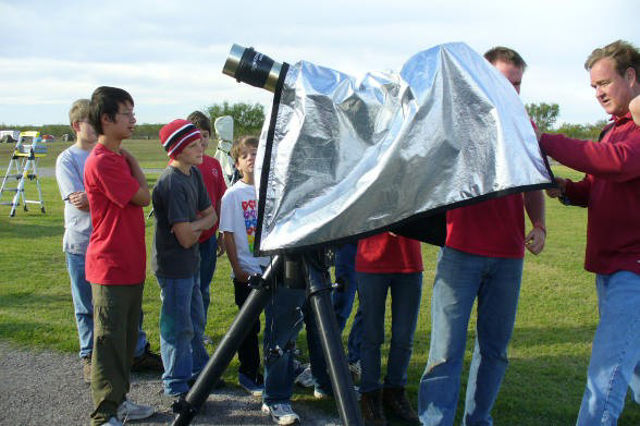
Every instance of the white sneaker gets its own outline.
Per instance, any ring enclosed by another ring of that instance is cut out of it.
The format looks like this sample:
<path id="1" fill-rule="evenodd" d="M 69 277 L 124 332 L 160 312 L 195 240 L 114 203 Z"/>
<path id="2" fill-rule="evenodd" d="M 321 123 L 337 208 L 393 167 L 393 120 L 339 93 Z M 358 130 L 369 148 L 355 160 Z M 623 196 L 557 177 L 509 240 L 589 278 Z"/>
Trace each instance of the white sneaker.
<path id="1" fill-rule="evenodd" d="M 294 383 L 295 383 L 303 387 L 309 388 L 314 386 L 315 385 L 315 381 L 311 372 L 311 368 L 307 367 L 306 369 L 295 378 Z"/>
<path id="2" fill-rule="evenodd" d="M 295 423 L 299 421 L 299 417 L 292 409 L 290 403 L 277 403 L 269 405 L 262 403 L 261 411 L 265 414 L 269 414 L 272 418 L 275 423 L 279 425 L 290 425 Z"/>
<path id="3" fill-rule="evenodd" d="M 123 426 L 123 423 L 120 421 L 115 417 L 111 417 L 108 422 L 103 423 L 101 426 Z"/>
<path id="4" fill-rule="evenodd" d="M 154 414 L 155 410 L 150 406 L 136 404 L 126 399 L 120 404 L 117 410 L 117 419 L 123 422 L 130 420 L 136 420 L 148 418 Z"/>

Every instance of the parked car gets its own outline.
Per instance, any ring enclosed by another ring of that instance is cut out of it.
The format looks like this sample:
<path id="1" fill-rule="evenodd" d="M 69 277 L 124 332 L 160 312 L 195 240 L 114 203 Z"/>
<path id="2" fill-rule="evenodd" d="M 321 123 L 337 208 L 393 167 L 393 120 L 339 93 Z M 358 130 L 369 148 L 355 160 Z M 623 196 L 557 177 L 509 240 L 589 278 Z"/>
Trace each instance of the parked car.
<path id="1" fill-rule="evenodd" d="M 0 130 L 0 143 L 16 143 L 20 136 L 20 131 L 18 130 Z"/>

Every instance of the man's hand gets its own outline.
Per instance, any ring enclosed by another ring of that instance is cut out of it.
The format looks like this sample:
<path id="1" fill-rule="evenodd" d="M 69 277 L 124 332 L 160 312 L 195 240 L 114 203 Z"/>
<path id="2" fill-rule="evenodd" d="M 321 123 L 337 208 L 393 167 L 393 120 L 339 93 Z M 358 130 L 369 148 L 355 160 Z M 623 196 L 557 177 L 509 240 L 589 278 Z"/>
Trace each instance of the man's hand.
<path id="1" fill-rule="evenodd" d="M 223 235 L 222 233 L 219 233 L 217 239 L 217 257 L 221 257 L 225 252 L 224 240 Z"/>
<path id="2" fill-rule="evenodd" d="M 528 233 L 525 239 L 525 246 L 532 254 L 537 255 L 543 250 L 546 237 L 546 231 L 540 227 L 536 226 Z"/>
<path id="3" fill-rule="evenodd" d="M 235 280 L 242 283 L 246 283 L 249 281 L 249 277 L 250 275 L 243 270 L 239 270 L 241 271 L 234 271 L 234 276 Z"/>
<path id="4" fill-rule="evenodd" d="M 75 192 L 69 195 L 68 199 L 71 204 L 78 209 L 82 211 L 89 211 L 89 205 L 87 197 L 85 191 Z"/>
<path id="5" fill-rule="evenodd" d="M 566 189 L 566 179 L 564 179 L 559 177 L 555 177 L 555 182 L 558 187 L 545 190 L 547 195 L 548 196 L 552 198 L 558 198 L 564 196 Z"/>

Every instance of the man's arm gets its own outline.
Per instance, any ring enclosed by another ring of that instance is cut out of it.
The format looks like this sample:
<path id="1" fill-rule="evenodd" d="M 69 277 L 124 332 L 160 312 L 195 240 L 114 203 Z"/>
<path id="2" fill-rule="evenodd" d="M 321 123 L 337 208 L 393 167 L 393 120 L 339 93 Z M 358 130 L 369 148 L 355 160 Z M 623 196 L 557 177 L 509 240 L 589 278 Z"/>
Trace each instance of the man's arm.
<path id="1" fill-rule="evenodd" d="M 542 134 L 539 139 L 540 145 L 545 153 L 564 165 L 597 177 L 609 179 L 619 182 L 631 180 L 640 177 L 640 137 L 630 134 L 627 139 L 613 143 L 604 143 L 574 139 L 569 138 L 560 134 Z"/>
<path id="2" fill-rule="evenodd" d="M 525 209 L 530 220 L 533 225 L 533 229 L 525 236 L 525 245 L 528 250 L 535 255 L 539 254 L 543 250 L 546 237 L 545 212 L 545 201 L 543 191 L 533 191 L 524 193 L 524 199 Z"/>
<path id="3" fill-rule="evenodd" d="M 151 196 L 145 176 L 137 160 L 127 151 L 123 149 L 120 149 L 121 154 L 125 157 L 130 168 L 132 175 L 136 180 L 140 186 L 129 202 L 135 205 L 144 207 L 149 205 L 151 201 Z"/>
<path id="4" fill-rule="evenodd" d="M 237 255 L 237 251 L 234 238 L 233 233 L 228 231 L 224 231 L 223 236 L 225 249 L 234 274 L 235 280 L 242 282 L 248 282 L 249 274 L 247 273 L 240 267 Z"/>
<path id="5" fill-rule="evenodd" d="M 87 196 L 85 191 L 80 191 L 69 194 L 68 199 L 71 204 L 78 209 L 82 211 L 89 211 L 89 205 Z"/>
<path id="6" fill-rule="evenodd" d="M 212 206 L 199 213 L 201 217 L 191 222 L 178 222 L 172 225 L 172 231 L 176 237 L 180 245 L 185 248 L 189 248 L 196 244 L 202 232 L 207 229 L 211 228 L 218 218 L 213 208 Z"/>

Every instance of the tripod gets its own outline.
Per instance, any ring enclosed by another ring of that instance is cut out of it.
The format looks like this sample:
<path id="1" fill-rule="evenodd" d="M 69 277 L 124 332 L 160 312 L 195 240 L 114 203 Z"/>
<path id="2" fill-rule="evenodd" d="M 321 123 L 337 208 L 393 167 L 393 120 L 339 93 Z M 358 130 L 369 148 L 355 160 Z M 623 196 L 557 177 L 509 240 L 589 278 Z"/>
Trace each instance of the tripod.
<path id="1" fill-rule="evenodd" d="M 273 292 L 278 291 L 277 276 L 284 271 L 285 275 L 304 279 L 308 302 L 315 318 L 339 414 L 344 425 L 362 425 L 363 423 L 351 377 L 342 346 L 341 338 L 330 297 L 331 288 L 325 266 L 324 254 L 322 250 L 305 252 L 285 258 L 281 255 L 276 255 L 261 277 L 257 275 L 250 278 L 251 292 L 230 327 L 184 400 L 175 401 L 173 411 L 178 414 L 174 420 L 173 425 L 188 425 L 195 416 L 233 357 L 239 346 L 268 302 Z"/>

